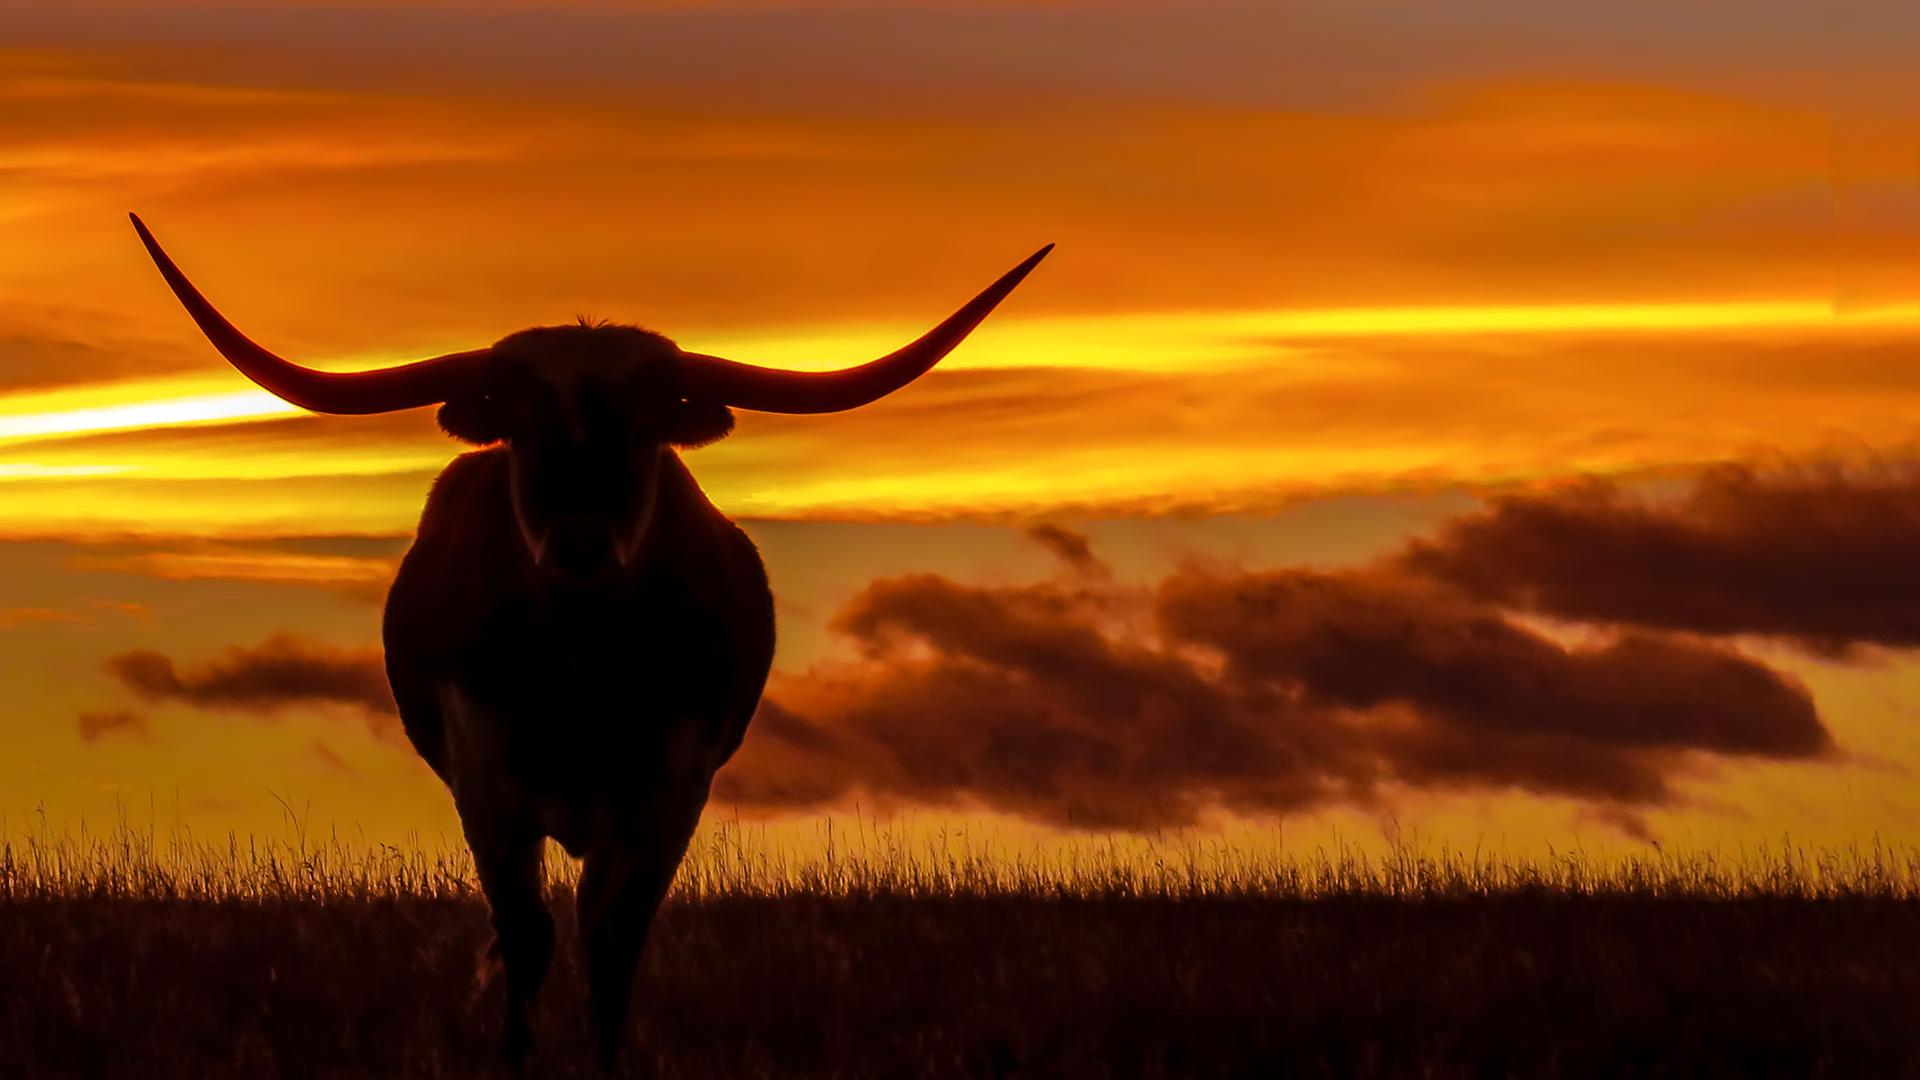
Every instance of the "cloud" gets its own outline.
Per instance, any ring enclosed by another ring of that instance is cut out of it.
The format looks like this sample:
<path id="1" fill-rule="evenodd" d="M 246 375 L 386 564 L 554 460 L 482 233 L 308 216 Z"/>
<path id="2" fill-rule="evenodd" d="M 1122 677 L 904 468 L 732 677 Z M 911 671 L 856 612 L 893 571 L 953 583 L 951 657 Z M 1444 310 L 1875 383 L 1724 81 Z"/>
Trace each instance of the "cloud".
<path id="1" fill-rule="evenodd" d="M 1497 611 L 1422 582 L 1404 581 L 1376 572 L 1333 574 L 1290 570 L 1247 574 L 1184 572 L 1164 583 L 1157 602 L 1163 633 L 1218 650 L 1230 683 L 1294 692 L 1307 704 L 1339 710 L 1411 709 L 1419 721 L 1377 733 L 1401 779 L 1483 781 L 1637 801 L 1666 795 L 1660 771 L 1645 753 L 1688 750 L 1776 759 L 1813 758 L 1832 747 L 1806 690 L 1791 678 L 1726 647 L 1633 631 L 1591 646 L 1565 646 Z"/>
<path id="2" fill-rule="evenodd" d="M 81 340 L 77 331 L 15 329 L 0 333 L 0 393 L 61 386 L 175 371 L 205 360 L 194 351 L 140 339 L 115 339 L 110 332 L 91 331 L 92 340 Z"/>
<path id="3" fill-rule="evenodd" d="M 204 545 L 200 551 L 161 551 L 111 556 L 77 556 L 69 563 L 75 570 L 123 572 L 172 581 L 221 580 L 296 586 L 321 589 L 376 603 L 383 600 L 397 567 L 397 558 L 342 555 L 276 553 Z"/>
<path id="4" fill-rule="evenodd" d="M 0 630 L 16 629 L 32 625 L 49 624 L 79 626 L 96 624 L 100 616 L 109 613 L 135 619 L 145 618 L 151 613 L 146 605 L 135 602 L 118 601 L 90 598 L 79 602 L 79 610 L 44 607 L 0 607 Z"/>
<path id="5" fill-rule="evenodd" d="M 0 609 L 0 629 L 12 629 L 29 624 L 48 623 L 70 623 L 79 621 L 78 617 L 68 612 L 46 607 L 14 607 Z"/>
<path id="6" fill-rule="evenodd" d="M 36 544 L 48 553 L 46 565 L 54 570 L 84 575 L 118 574 L 169 582 L 229 582 L 319 590 L 374 604 L 382 601 L 412 537 L 375 535 L 320 535 L 217 538 L 149 532 L 141 534 L 59 535 L 31 540 L 0 535 L 0 547 Z M 150 620 L 154 611 L 147 603 L 89 597 L 62 607 L 40 606 L 0 607 L 0 630 L 33 623 L 97 624 L 109 617 Z"/>
<path id="7" fill-rule="evenodd" d="M 776 677 L 752 737 L 715 784 L 716 799 L 750 807 L 800 810 L 863 795 L 885 801 L 987 807 L 1065 826 L 1139 828 L 1196 823 L 1218 808 L 1251 814 L 1282 813 L 1333 803 L 1380 804 L 1397 791 L 1515 789 L 1587 801 L 1611 821 L 1638 821 L 1638 810 L 1680 801 L 1672 780 L 1712 758 L 1808 760 L 1829 754 L 1833 744 L 1804 686 L 1733 648 L 1635 631 L 1585 645 L 1566 645 L 1458 592 L 1384 568 L 1337 572 L 1292 569 L 1262 572 L 1188 566 L 1147 590 L 1075 581 L 981 588 L 926 574 L 873 582 L 840 613 L 834 625 L 860 649 L 861 659 Z"/>
<path id="8" fill-rule="evenodd" d="M 67 564 L 74 569 L 127 573 L 171 581 L 217 580 L 303 587 L 338 593 L 370 603 L 383 602 L 410 537 L 316 535 L 215 540 L 196 537 L 151 537 L 134 544 L 102 545 L 101 550 L 73 555 Z"/>
<path id="9" fill-rule="evenodd" d="M 1409 570 L 1445 581 L 1484 601 L 1564 619 L 1633 625 L 1716 635 L 1749 634 L 1777 637 L 1832 657 L 1865 646 L 1905 648 L 1920 645 L 1920 573 L 1913 554 L 1920 549 L 1920 464 L 1887 464 L 1870 467 L 1812 466 L 1764 471 L 1740 465 L 1708 470 L 1678 497 L 1652 498 L 1632 494 L 1611 483 L 1592 479 L 1553 491 L 1494 499 L 1485 511 L 1454 519 L 1431 538 L 1413 541 L 1402 561 Z"/>
<path id="10" fill-rule="evenodd" d="M 139 698 L 150 703 L 176 702 L 210 710 L 272 715 L 293 707 L 333 706 L 361 714 L 375 734 L 393 739 L 398 737 L 397 711 L 387 683 L 382 657 L 379 649 L 340 649 L 278 634 L 255 646 L 230 648 L 214 660 L 182 669 L 166 654 L 142 649 L 109 657 L 106 668 Z"/>
<path id="11" fill-rule="evenodd" d="M 77 732 L 83 742 L 92 743 L 110 735 L 146 735 L 149 730 L 147 718 L 143 714 L 126 710 L 83 712 L 76 717 Z"/>
<path id="12" fill-rule="evenodd" d="M 1110 568 L 1093 554 L 1089 540 L 1085 535 L 1052 523 L 1041 523 L 1030 526 L 1027 531 L 1028 536 L 1058 558 L 1069 568 L 1078 573 L 1100 576 L 1110 574 Z"/>

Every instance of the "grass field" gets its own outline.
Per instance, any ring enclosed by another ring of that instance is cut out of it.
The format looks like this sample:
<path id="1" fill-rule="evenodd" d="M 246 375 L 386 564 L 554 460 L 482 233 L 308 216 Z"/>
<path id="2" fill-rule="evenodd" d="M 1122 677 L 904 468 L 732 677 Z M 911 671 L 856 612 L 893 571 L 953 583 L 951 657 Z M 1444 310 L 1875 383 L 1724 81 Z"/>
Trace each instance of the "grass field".
<path id="1" fill-rule="evenodd" d="M 866 831 L 806 856 L 768 848 L 748 829 L 703 833 L 655 930 L 628 1058 L 636 1076 L 1485 1076 L 1920 1075 L 1920 858 L 1896 851 L 1521 861 L 1413 851 L 1253 855 L 1221 844 L 1097 842 L 1032 858 Z M 165 841 L 124 828 L 103 839 L 27 833 L 0 845 L 0 1076 L 461 1076 L 493 1072 L 499 988 L 476 977 L 489 931 L 462 855 L 307 842 Z M 593 1076 L 576 956 L 563 946 L 541 1003 L 532 1076 Z M 565 867 L 557 868 L 553 903 L 564 937 L 572 931 Z"/>

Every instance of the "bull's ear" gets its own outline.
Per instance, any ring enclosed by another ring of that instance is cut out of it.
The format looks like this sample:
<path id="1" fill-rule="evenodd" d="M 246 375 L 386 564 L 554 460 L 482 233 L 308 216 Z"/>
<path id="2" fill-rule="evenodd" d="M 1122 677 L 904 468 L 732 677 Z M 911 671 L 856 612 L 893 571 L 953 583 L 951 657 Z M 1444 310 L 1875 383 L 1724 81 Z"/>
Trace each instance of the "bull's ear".
<path id="1" fill-rule="evenodd" d="M 695 449 L 718 441 L 733 431 L 735 420 L 732 412 L 726 405 L 697 401 L 681 401 L 672 411 L 662 435 L 664 442 L 685 449 Z"/>
<path id="2" fill-rule="evenodd" d="M 475 394 L 447 400 L 437 412 L 438 423 L 449 435 L 473 445 L 486 445 L 504 439 L 508 433 L 505 412 L 500 401 L 491 394 Z"/>

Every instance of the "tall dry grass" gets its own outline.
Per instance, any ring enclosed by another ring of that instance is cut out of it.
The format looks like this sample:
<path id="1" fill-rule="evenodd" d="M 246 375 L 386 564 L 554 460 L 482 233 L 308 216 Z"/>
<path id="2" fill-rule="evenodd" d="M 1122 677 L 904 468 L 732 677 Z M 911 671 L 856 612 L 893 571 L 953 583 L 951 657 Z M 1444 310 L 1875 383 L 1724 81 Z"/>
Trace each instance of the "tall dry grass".
<path id="1" fill-rule="evenodd" d="M 814 830 L 720 823 L 700 832 L 646 951 L 628 1050 L 637 1073 L 671 1078 L 1100 1077 L 1920 1076 L 1920 854 L 1879 845 L 1821 851 L 1787 844 L 1729 852 L 1557 853 L 1534 859 L 1418 844 L 1294 849 L 1276 837 L 1086 836 L 1033 845 L 987 832 L 943 833 L 909 823 L 835 819 Z M 499 1076 L 500 981 L 477 977 L 491 933 L 465 850 L 455 841 L 386 846 L 308 830 L 290 808 L 284 836 L 202 838 L 183 828 L 0 826 L 0 1077 Z M 560 948 L 536 1015 L 536 1076 L 596 1078 L 578 948 Z M 571 862 L 553 859 L 553 909 L 563 941 L 572 942 Z"/>
<path id="2" fill-rule="evenodd" d="M 674 894 L 680 900 L 809 897 L 1223 898 L 1334 899 L 1355 897 L 1460 900 L 1527 894 L 1581 897 L 1720 899 L 1920 899 L 1920 851 L 1878 843 L 1837 849 L 1778 844 L 1744 849 L 1595 855 L 1579 851 L 1532 858 L 1395 841 L 1373 854 L 1356 845 L 1295 850 L 1280 843 L 1252 845 L 1203 836 L 1104 835 L 1059 840 L 1039 848 L 858 818 L 821 821 L 810 843 L 777 837 L 764 827 L 724 821 L 701 828 L 680 870 Z M 159 900 L 339 902 L 378 899 L 478 899 L 470 856 L 463 846 L 443 841 L 404 846 L 356 841 L 333 831 L 314 837 L 290 811 L 286 835 L 204 838 L 183 827 L 137 827 L 123 819 L 107 830 L 54 828 L 42 818 L 0 837 L 0 900 L 88 897 Z M 547 864 L 555 887 L 569 890 L 578 867 L 555 847 Z"/>

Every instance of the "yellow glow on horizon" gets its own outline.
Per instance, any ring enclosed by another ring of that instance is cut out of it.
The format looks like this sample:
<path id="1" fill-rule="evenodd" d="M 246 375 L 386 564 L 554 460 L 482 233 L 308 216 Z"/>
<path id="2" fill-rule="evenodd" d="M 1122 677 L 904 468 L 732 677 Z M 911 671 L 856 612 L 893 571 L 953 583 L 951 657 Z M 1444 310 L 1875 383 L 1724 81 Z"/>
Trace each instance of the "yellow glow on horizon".
<path id="1" fill-rule="evenodd" d="M 1612 333 L 1774 329 L 1787 327 L 1882 326 L 1920 326 L 1920 303 L 1891 304 L 1854 312 L 1841 311 L 1829 300 L 1782 300 L 1778 301 L 1740 301 L 1393 307 L 1261 312 L 1244 317 L 1244 329 L 1282 336 L 1327 337 L 1608 332 Z"/>
<path id="2" fill-rule="evenodd" d="M 128 470 L 126 466 L 101 464 L 95 465 L 55 465 L 35 463 L 0 463 L 0 480 L 61 479 L 115 475 L 123 474 Z"/>
<path id="3" fill-rule="evenodd" d="M 458 450 L 451 442 L 444 453 L 396 453 L 379 446 L 370 447 L 366 457 L 344 452 L 302 453 L 297 451 L 212 455 L 192 457 L 175 453 L 124 453 L 121 460 L 105 463 L 67 464 L 56 461 L 0 463 L 0 481 L 102 477 L 130 480 L 206 481 L 229 480 L 285 480 L 342 476 L 373 477 L 439 470 Z"/>
<path id="4" fill-rule="evenodd" d="M 737 512 L 772 518 L 854 515 L 877 508 L 902 517 L 935 516 L 957 512 L 1032 514 L 1075 500 L 1093 505 L 1192 501 L 1218 505 L 1244 493 L 1247 486 L 1299 495 L 1348 477 L 1375 478 L 1411 474 L 1441 456 L 1485 468 L 1471 445 L 1386 446 L 1340 449 L 1267 447 L 1251 460 L 1241 447 L 1193 446 L 1178 455 L 1142 454 L 1108 446 L 1019 464 L 954 464 L 949 468 L 833 477 L 738 492 L 728 503 Z M 1209 478 L 1235 477 L 1232 486 L 1209 487 Z M 1062 475 L 1072 476 L 1071 490 L 1063 489 Z"/>
<path id="5" fill-rule="evenodd" d="M 176 383 L 117 383 L 79 389 L 0 397 L 0 443 L 124 430 L 262 419 L 298 414 L 301 410 L 260 389 L 199 392 L 196 384 Z"/>
<path id="6" fill-rule="evenodd" d="M 1827 300 L 1752 300 L 1650 303 L 1418 306 L 1192 311 L 1015 318 L 989 322 L 943 366 L 957 370 L 1041 366 L 1146 371 L 1184 371 L 1257 359 L 1271 364 L 1276 342 L 1335 338 L 1771 330 L 1785 328 L 1920 327 L 1920 303 L 1899 303 L 1846 312 Z M 871 359 L 900 347 L 926 329 L 896 324 L 715 335 L 688 347 L 749 362 L 805 370 L 825 370 Z"/>
<path id="7" fill-rule="evenodd" d="M 1771 330 L 1785 328 L 1879 328 L 1920 326 L 1920 304 L 1903 303 L 1843 314 L 1827 301 L 1787 300 L 1300 309 L 1037 317 L 991 322 L 943 366 L 951 370 L 1057 367 L 1129 371 L 1194 371 L 1259 361 L 1266 369 L 1289 364 L 1311 374 L 1318 363 L 1307 349 L 1293 356 L 1284 348 L 1287 341 L 1335 338 Z M 215 374 L 187 379 L 129 381 L 0 396 L 0 443 L 148 428 L 270 419 L 300 414 L 301 410 L 258 388 L 231 389 L 237 376 Z M 688 346 L 760 364 L 820 371 L 859 362 L 892 351 L 919 331 L 900 326 L 837 326 L 708 338 Z M 330 371 L 391 365 L 391 358 L 358 357 L 315 364 Z"/>

